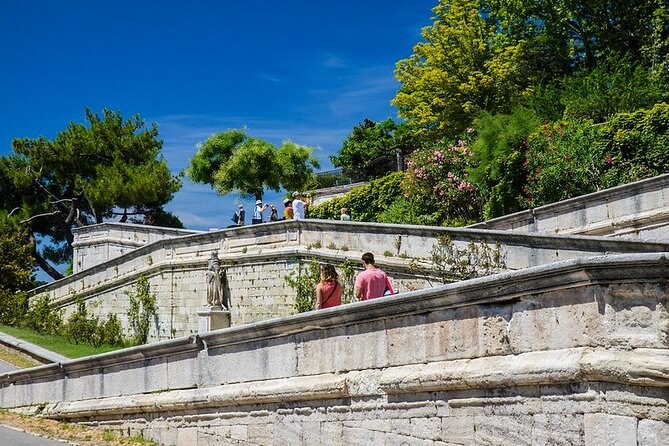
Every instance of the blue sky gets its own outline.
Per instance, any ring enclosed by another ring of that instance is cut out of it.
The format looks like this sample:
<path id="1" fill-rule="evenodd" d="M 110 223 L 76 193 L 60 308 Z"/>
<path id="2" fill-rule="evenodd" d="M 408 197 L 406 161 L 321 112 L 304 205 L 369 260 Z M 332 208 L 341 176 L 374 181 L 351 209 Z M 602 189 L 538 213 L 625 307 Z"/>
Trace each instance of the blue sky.
<path id="1" fill-rule="evenodd" d="M 375 121 L 397 116 L 390 102 L 399 87 L 393 75 L 395 62 L 410 55 L 423 27 L 429 25 L 436 0 L 278 1 L 72 1 L 25 1 L 3 2 L 0 17 L 0 155 L 10 153 L 12 138 L 44 136 L 51 139 L 71 121 L 84 123 L 84 108 L 120 110 L 125 117 L 137 113 L 144 119 L 158 124 L 160 138 L 164 141 L 163 154 L 173 172 L 184 169 L 202 141 L 215 132 L 246 126 L 248 134 L 280 145 L 285 139 L 314 147 L 324 169 L 332 168 L 327 156 L 337 153 L 349 131 L 366 117 Z M 184 186 L 167 207 L 192 230 L 227 226 L 234 208 L 242 201 L 249 212 L 252 203 L 235 195 L 219 196 L 207 186 L 194 185 L 185 180 Z M 267 193 L 264 201 L 281 203 L 278 193 Z"/>

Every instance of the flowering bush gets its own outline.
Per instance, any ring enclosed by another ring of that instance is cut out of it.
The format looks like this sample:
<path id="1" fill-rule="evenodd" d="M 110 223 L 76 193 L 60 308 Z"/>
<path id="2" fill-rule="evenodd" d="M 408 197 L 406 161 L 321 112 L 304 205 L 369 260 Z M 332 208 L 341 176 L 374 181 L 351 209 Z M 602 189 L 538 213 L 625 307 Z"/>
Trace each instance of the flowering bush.
<path id="1" fill-rule="evenodd" d="M 406 164 L 407 168 L 405 178 L 402 184 L 402 190 L 405 198 L 410 198 L 415 202 L 423 203 L 424 211 L 439 214 L 441 222 L 447 224 L 457 221 L 464 223 L 478 219 L 480 215 L 480 202 L 477 188 L 470 182 L 467 170 L 472 162 L 472 153 L 470 149 L 470 141 L 468 136 L 452 144 L 441 144 L 418 149 L 411 154 Z"/>
<path id="2" fill-rule="evenodd" d="M 629 163 L 621 159 L 619 155 L 608 150 L 606 138 L 602 128 L 589 122 L 568 121 L 566 122 L 545 124 L 528 138 L 526 156 L 526 160 L 523 164 L 527 174 L 527 180 L 523 190 L 526 197 L 528 207 L 534 207 L 585 194 L 620 184 L 625 181 L 624 177 L 629 169 Z"/>

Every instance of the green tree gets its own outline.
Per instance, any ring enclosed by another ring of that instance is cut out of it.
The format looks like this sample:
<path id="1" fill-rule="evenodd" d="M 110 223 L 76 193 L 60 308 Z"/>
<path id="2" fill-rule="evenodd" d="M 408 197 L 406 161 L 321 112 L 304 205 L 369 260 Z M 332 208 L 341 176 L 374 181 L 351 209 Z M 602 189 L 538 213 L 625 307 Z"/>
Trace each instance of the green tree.
<path id="1" fill-rule="evenodd" d="M 0 161 L 0 187 L 7 188 L 12 195 L 3 202 L 5 208 L 20 216 L 29 229 L 31 238 L 40 239 L 42 248 L 34 253 L 39 265 L 54 278 L 63 277 L 48 261 L 63 263 L 71 259 L 71 248 L 74 227 L 103 222 L 104 218 L 113 216 L 120 207 L 127 216 L 159 212 L 181 186 L 179 179 L 171 174 L 161 155 L 162 143 L 157 137 L 158 133 L 156 124 L 147 129 L 138 114 L 124 120 L 120 112 L 104 109 L 100 117 L 87 109 L 86 116 L 89 126 L 70 122 L 67 129 L 58 133 L 52 141 L 43 137 L 17 139 L 13 140 L 13 153 Z"/>
<path id="2" fill-rule="evenodd" d="M 632 0 L 623 2 L 604 0 L 536 0 L 522 1 L 490 0 L 489 5 L 493 15 L 500 17 L 501 32 L 514 35 L 517 40 L 522 39 L 527 41 L 533 57 L 538 57 L 537 62 L 555 70 L 556 63 L 568 70 L 572 67 L 578 69 L 584 67 L 593 69 L 608 51 L 630 55 L 633 60 L 643 61 L 647 67 L 666 59 L 669 39 L 669 31 L 666 20 L 668 11 L 666 0 Z"/>
<path id="3" fill-rule="evenodd" d="M 28 233 L 26 229 L 19 226 L 4 214 L 0 218 L 0 322 L 7 324 L 16 324 L 22 317 L 26 310 L 26 299 L 24 291 L 32 287 L 31 277 L 34 269 L 34 261 L 32 255 L 33 249 L 29 242 Z"/>
<path id="4" fill-rule="evenodd" d="M 313 169 L 319 167 L 318 161 L 312 156 L 313 149 L 287 141 L 278 149 L 270 143 L 258 138 L 248 137 L 243 130 L 232 129 L 213 135 L 201 144 L 185 172 L 186 176 L 196 183 L 209 184 L 221 195 L 235 191 L 243 195 L 262 199 L 263 191 L 267 189 L 278 191 L 282 186 L 287 189 L 300 189 L 312 179 Z"/>
<path id="5" fill-rule="evenodd" d="M 537 129 L 541 123 L 541 119 L 531 109 L 517 108 L 510 114 L 503 114 L 493 115 L 485 113 L 475 121 L 476 137 L 471 147 L 474 157 L 473 165 L 468 169 L 472 183 L 478 187 L 481 193 L 483 202 L 483 218 L 489 219 L 517 211 L 525 207 L 522 197 L 522 188 L 525 182 L 523 165 L 528 135 Z"/>
<path id="6" fill-rule="evenodd" d="M 452 139 L 466 129 L 479 111 L 502 111 L 507 108 L 511 98 L 524 92 L 531 83 L 522 63 L 525 50 L 524 41 L 515 42 L 499 38 L 497 20 L 483 0 L 441 0 L 433 10 L 435 14 L 433 26 L 422 29 L 423 41 L 414 46 L 414 52 L 408 59 L 400 60 L 396 65 L 395 75 L 402 85 L 392 102 L 398 109 L 399 115 L 423 134 L 437 138 Z"/>
<path id="7" fill-rule="evenodd" d="M 391 171 L 401 167 L 401 159 L 409 153 L 412 147 L 416 144 L 409 135 L 409 131 L 407 125 L 403 123 L 397 124 L 391 118 L 377 123 L 366 118 L 363 122 L 356 126 L 343 142 L 338 154 L 330 157 L 334 166 L 342 168 L 344 174 L 361 179 L 375 179 L 387 174 Z M 398 166 L 398 157 L 400 161 L 400 166 Z"/>

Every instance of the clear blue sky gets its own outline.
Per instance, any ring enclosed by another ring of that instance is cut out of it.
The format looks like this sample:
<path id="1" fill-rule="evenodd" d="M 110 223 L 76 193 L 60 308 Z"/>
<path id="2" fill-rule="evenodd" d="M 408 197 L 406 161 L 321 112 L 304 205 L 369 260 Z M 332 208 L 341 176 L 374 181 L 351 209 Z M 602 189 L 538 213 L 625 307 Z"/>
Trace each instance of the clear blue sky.
<path id="1" fill-rule="evenodd" d="M 393 75 L 395 62 L 410 55 L 423 27 L 429 25 L 436 0 L 278 1 L 76 1 L 3 1 L 0 18 L 0 154 L 8 154 L 14 137 L 53 137 L 71 121 L 84 123 L 84 108 L 120 110 L 125 117 L 137 113 L 148 122 L 157 122 L 160 137 L 164 142 L 163 153 L 173 173 L 182 170 L 196 151 L 196 145 L 215 132 L 246 126 L 248 135 L 263 138 L 277 145 L 287 139 L 316 148 L 323 169 L 332 168 L 327 156 L 336 153 L 347 134 L 366 117 L 376 121 L 397 115 L 390 103 L 399 86 Z M 227 226 L 233 211 L 241 201 L 250 211 L 250 201 L 242 201 L 237 195 L 218 196 L 207 186 L 192 185 L 185 179 L 184 186 L 167 208 L 193 230 Z M 264 201 L 280 203 L 280 195 L 269 193 Z"/>

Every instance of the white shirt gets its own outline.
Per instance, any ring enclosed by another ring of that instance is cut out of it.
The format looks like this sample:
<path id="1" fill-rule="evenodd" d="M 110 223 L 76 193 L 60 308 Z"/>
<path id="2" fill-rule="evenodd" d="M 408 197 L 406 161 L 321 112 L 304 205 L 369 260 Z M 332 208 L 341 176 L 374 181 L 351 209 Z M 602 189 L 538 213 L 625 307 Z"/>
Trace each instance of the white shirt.
<path id="1" fill-rule="evenodd" d="M 294 219 L 304 219 L 305 217 L 305 202 L 298 198 L 297 198 L 293 200 L 292 204 L 294 215 Z"/>

